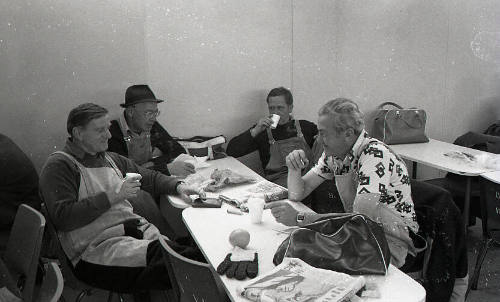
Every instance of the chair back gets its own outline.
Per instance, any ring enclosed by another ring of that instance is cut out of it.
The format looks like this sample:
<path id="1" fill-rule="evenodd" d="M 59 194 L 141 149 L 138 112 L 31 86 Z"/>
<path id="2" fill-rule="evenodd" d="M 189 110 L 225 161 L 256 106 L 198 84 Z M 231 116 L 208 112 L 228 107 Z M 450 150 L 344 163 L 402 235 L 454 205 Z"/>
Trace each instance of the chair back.
<path id="1" fill-rule="evenodd" d="M 162 250 L 164 259 L 174 291 L 177 295 L 180 302 L 195 301 L 216 302 L 228 300 L 227 296 L 216 281 L 214 275 L 215 273 L 212 267 L 208 264 L 200 262 L 184 257 L 173 250 L 161 236 L 159 240 L 163 248 Z"/>
<path id="2" fill-rule="evenodd" d="M 24 301 L 32 301 L 41 247 L 42 245 L 42 239 L 46 221 L 42 214 L 28 205 L 22 204 L 18 208 L 4 255 L 4 260 L 12 275 L 16 280 L 20 280 L 24 279 L 22 287 L 22 297 Z"/>
<path id="3" fill-rule="evenodd" d="M 82 290 L 91 289 L 92 287 L 81 281 L 75 276 L 73 271 L 73 267 L 66 255 L 60 243 L 58 235 L 55 227 L 51 220 L 45 205 L 46 204 L 42 204 L 41 210 L 43 214 L 47 219 L 47 233 L 53 242 L 55 249 L 56 256 L 60 263 L 62 272 L 64 276 L 65 282 L 70 288 L 77 290 Z"/>
<path id="4" fill-rule="evenodd" d="M 484 178 L 480 177 L 481 200 L 482 222 L 483 230 L 483 234 L 488 238 L 492 238 L 496 233 L 500 233 L 500 184 L 494 182 Z"/>
<path id="5" fill-rule="evenodd" d="M 49 262 L 46 269 L 46 273 L 40 288 L 38 302 L 57 302 L 61 296 L 63 291 L 64 286 L 64 282 L 61 271 L 58 265 L 54 262 Z"/>

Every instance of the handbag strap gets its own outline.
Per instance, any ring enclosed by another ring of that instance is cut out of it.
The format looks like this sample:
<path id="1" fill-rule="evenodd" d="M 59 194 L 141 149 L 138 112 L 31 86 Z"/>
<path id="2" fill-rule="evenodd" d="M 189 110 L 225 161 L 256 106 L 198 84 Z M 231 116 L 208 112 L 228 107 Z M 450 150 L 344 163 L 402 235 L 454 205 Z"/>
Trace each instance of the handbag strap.
<path id="1" fill-rule="evenodd" d="M 409 123 L 406 119 L 401 118 L 401 114 L 398 112 L 396 112 L 396 116 L 397 118 L 402 120 L 409 128 L 418 129 L 423 128 L 425 125 L 425 123 L 423 119 L 415 119 L 419 122 L 415 125 L 413 125 Z M 385 113 L 384 120 L 384 125 L 386 121 L 387 120 L 387 116 L 389 113 L 389 111 Z M 420 114 L 419 110 L 417 109 L 413 109 L 415 111 L 415 115 L 419 116 Z M 407 109 L 407 110 L 411 110 L 412 109 Z"/>
<path id="2" fill-rule="evenodd" d="M 376 108 L 378 109 L 382 109 L 384 106 L 389 105 L 390 105 L 397 108 L 402 109 L 403 109 L 403 107 L 396 103 L 388 101 L 389 102 L 385 102 L 381 104 Z"/>

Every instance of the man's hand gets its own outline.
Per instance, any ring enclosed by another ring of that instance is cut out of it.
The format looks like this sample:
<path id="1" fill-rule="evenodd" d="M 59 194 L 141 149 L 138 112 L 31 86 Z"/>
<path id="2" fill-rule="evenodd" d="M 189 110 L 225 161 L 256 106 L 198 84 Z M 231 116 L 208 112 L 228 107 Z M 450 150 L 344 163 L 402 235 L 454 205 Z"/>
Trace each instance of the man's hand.
<path id="1" fill-rule="evenodd" d="M 290 226 L 297 226 L 297 221 L 296 219 L 298 211 L 292 205 L 285 201 L 276 201 L 265 204 L 264 209 L 271 209 L 271 214 L 275 217 L 276 221 L 285 225 Z"/>
<path id="2" fill-rule="evenodd" d="M 185 178 L 187 175 L 195 173 L 195 168 L 193 164 L 191 163 L 178 160 L 179 161 L 174 161 L 168 164 L 167 165 L 168 171 L 169 171 L 171 175 L 176 176 L 183 178 Z"/>
<path id="3" fill-rule="evenodd" d="M 301 170 L 307 167 L 309 163 L 309 161 L 304 151 L 305 150 L 299 149 L 301 150 L 295 150 L 289 153 L 286 157 L 286 164 L 289 170 Z"/>
<path id="4" fill-rule="evenodd" d="M 136 179 L 130 178 L 129 179 L 125 178 L 121 186 L 119 191 L 117 193 L 117 197 L 121 200 L 136 197 L 140 189 L 141 183 L 140 181 Z"/>
<path id="5" fill-rule="evenodd" d="M 182 183 L 177 186 L 177 192 L 182 200 L 183 200 L 188 203 L 192 203 L 193 202 L 189 195 L 199 195 L 201 199 L 202 198 L 206 198 L 206 194 L 203 190 L 187 184 Z"/>
<path id="6" fill-rule="evenodd" d="M 271 118 L 268 116 L 269 117 L 260 118 L 255 127 L 250 130 L 251 136 L 254 137 L 272 125 L 273 122 Z"/>

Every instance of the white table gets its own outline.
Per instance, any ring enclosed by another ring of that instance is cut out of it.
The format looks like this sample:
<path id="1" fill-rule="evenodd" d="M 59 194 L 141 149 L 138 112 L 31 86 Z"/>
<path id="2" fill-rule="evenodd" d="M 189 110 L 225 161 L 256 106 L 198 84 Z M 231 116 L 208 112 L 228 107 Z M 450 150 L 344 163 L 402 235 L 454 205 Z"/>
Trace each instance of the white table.
<path id="1" fill-rule="evenodd" d="M 500 184 L 500 171 L 492 171 L 494 172 L 489 172 L 482 174 L 481 173 L 481 177 L 485 178 L 486 179 L 495 183 L 496 183 Z"/>
<path id="2" fill-rule="evenodd" d="M 252 236 L 248 248 L 257 250 L 259 259 L 259 274 L 272 270 L 274 266 L 272 259 L 277 248 L 287 235 L 276 231 L 288 228 L 276 222 L 268 209 L 264 211 L 262 224 L 251 224 L 247 214 L 241 216 L 226 213 L 225 204 L 221 209 L 186 208 L 182 214 L 184 222 L 209 263 L 215 268 L 221 263 L 231 248 L 228 239 L 230 232 L 238 227 L 248 230 Z M 367 281 L 377 283 L 381 294 L 381 299 L 365 298 L 362 301 L 425 301 L 426 291 L 421 285 L 399 270 L 391 265 L 387 276 L 367 276 Z M 228 295 L 232 301 L 249 301 L 237 295 L 236 289 L 245 282 L 221 276 L 222 282 Z"/>
<path id="3" fill-rule="evenodd" d="M 487 169 L 471 162 L 463 161 L 444 155 L 449 152 L 463 152 L 475 156 L 486 155 L 490 156 L 495 154 L 478 150 L 460 146 L 433 139 L 426 143 L 389 145 L 390 148 L 402 157 L 413 162 L 413 178 L 416 178 L 416 164 L 419 163 L 441 170 L 460 175 L 468 176 L 466 183 L 463 216 L 465 226 L 468 225 L 471 189 L 471 177 L 475 177 L 485 173 L 493 171 L 492 169 Z"/>

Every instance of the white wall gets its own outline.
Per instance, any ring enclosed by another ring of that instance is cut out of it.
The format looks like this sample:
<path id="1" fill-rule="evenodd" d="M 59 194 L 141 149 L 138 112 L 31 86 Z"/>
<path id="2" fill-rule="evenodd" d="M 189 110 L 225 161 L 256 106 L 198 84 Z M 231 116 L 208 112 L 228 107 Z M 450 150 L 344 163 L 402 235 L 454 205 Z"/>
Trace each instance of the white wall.
<path id="1" fill-rule="evenodd" d="M 331 98 L 342 96 L 354 98 L 367 113 L 384 100 L 394 100 L 405 106 L 418 106 L 427 110 L 429 136 L 452 142 L 455 137 L 469 129 L 482 130 L 495 119 L 493 107 L 500 108 L 500 3 L 496 1 L 367 0 L 349 1 L 331 0 L 181 1 L 177 0 L 49 1 L 30 1 L 9 0 L 0 2 L 0 131 L 10 136 L 30 155 L 39 169 L 50 151 L 61 148 L 65 138 L 65 122 L 68 111 L 79 103 L 91 101 L 104 105 L 117 115 L 127 85 L 148 82 L 158 96 L 167 100 L 161 107 L 160 121 L 174 135 L 180 136 L 224 134 L 231 137 L 245 129 L 266 111 L 264 99 L 268 89 L 280 85 L 293 88 L 295 100 L 295 115 L 315 121 L 317 108 Z"/>

